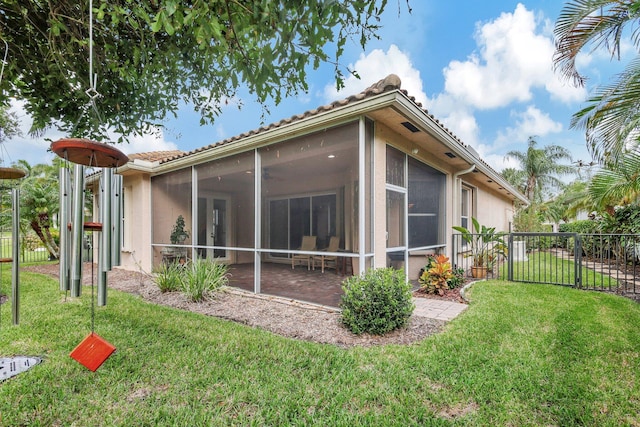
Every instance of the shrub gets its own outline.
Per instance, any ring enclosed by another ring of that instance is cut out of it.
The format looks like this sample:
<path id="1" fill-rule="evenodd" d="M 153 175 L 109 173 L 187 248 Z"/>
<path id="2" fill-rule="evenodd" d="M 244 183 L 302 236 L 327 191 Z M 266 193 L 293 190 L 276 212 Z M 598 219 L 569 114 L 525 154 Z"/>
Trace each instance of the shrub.
<path id="1" fill-rule="evenodd" d="M 412 299 L 411 286 L 407 281 L 403 271 L 390 268 L 370 269 L 361 276 L 353 276 L 344 281 L 342 287 L 344 292 L 341 303 L 342 313 L 342 323 L 352 332 L 356 334 L 368 333 L 380 335 L 404 326 L 407 322 L 415 307 Z"/>
<path id="2" fill-rule="evenodd" d="M 176 261 L 171 263 L 164 263 L 154 270 L 155 282 L 162 293 L 176 291 L 182 289 L 182 275 L 184 272 L 184 267 Z"/>
<path id="3" fill-rule="evenodd" d="M 182 290 L 193 302 L 201 302 L 210 294 L 228 283 L 228 269 L 227 265 L 202 259 L 197 259 L 186 264 L 183 271 Z"/>
<path id="4" fill-rule="evenodd" d="M 42 246 L 42 242 L 39 237 L 32 232 L 27 232 L 29 233 L 24 234 L 21 241 L 22 247 L 28 251 L 33 251 L 38 248 Z"/>
<path id="5" fill-rule="evenodd" d="M 461 287 L 464 283 L 464 272 L 465 272 L 463 268 L 454 268 L 452 271 L 452 276 L 449 278 L 448 283 L 450 289 L 455 289 Z"/>
<path id="6" fill-rule="evenodd" d="M 435 259 L 436 255 L 431 254 L 427 254 L 429 255 L 426 255 L 426 261 L 427 259 L 425 266 L 420 270 L 418 278 L 419 282 L 425 272 L 432 268 L 435 262 Z"/>
<path id="7" fill-rule="evenodd" d="M 441 255 L 436 255 L 429 264 L 430 264 L 429 268 L 425 271 L 423 273 L 419 280 L 421 284 L 421 290 L 429 294 L 436 294 L 443 295 L 450 287 L 449 281 L 453 276 L 452 268 L 448 257 Z"/>

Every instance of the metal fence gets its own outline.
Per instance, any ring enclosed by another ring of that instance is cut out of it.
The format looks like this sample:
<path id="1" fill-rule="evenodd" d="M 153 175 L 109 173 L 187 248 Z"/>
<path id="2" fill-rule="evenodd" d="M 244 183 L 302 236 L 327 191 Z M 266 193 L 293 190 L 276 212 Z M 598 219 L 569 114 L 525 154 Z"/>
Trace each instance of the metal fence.
<path id="1" fill-rule="evenodd" d="M 589 234 L 567 233 L 511 233 L 503 236 L 506 251 L 494 251 L 492 261 L 486 264 L 488 277 L 501 278 L 518 282 L 554 284 L 592 290 L 612 292 L 623 294 L 640 294 L 640 235 L 630 234 Z M 470 246 L 463 241 L 461 235 L 455 234 L 453 240 L 453 263 L 462 268 L 471 276 L 473 272 L 472 252 Z M 498 247 L 495 243 L 490 248 Z"/>
<path id="2" fill-rule="evenodd" d="M 50 256 L 48 251 L 38 240 L 30 239 L 22 239 L 19 252 L 20 262 L 23 263 L 31 263 L 48 261 Z M 8 232 L 0 237 L 0 258 L 8 259 L 13 257 L 12 250 L 12 238 Z"/>
<path id="3" fill-rule="evenodd" d="M 26 238 L 21 235 L 21 242 L 19 252 L 19 259 L 20 263 L 35 263 L 51 261 L 52 259 L 48 250 L 37 237 L 29 235 Z M 10 233 L 0 233 L 0 259 L 9 259 L 13 257 L 11 246 L 12 240 Z M 91 241 L 88 235 L 83 242 L 83 261 L 91 260 Z"/>
<path id="4" fill-rule="evenodd" d="M 468 277 L 481 279 L 486 277 L 493 278 L 506 278 L 506 263 L 509 251 L 506 246 L 506 234 L 501 240 L 487 241 L 483 241 L 483 236 L 479 234 L 469 234 L 470 241 L 466 241 L 461 234 L 453 234 L 453 254 L 451 258 L 452 266 L 463 269 Z"/>

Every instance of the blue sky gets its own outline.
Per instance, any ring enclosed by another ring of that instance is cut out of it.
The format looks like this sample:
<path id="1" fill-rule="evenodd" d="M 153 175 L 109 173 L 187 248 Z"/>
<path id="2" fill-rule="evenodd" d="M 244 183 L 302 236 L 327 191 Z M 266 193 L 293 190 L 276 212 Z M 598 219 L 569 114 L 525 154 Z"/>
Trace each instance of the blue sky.
<path id="1" fill-rule="evenodd" d="M 554 23 L 564 3 L 556 0 L 478 2 L 474 1 L 448 2 L 437 0 L 410 0 L 412 13 L 408 13 L 404 0 L 391 0 L 383 17 L 381 39 L 371 41 L 364 52 L 355 43 L 347 48 L 341 63 L 357 70 L 362 79 L 348 78 L 344 89 L 337 93 L 331 66 L 308 71 L 310 89 L 308 93 L 284 101 L 278 106 L 270 105 L 267 116 L 249 93 L 240 92 L 236 98 L 227 100 L 221 116 L 210 126 L 199 126 L 199 114 L 183 104 L 177 119 L 167 121 L 164 129 L 157 134 L 134 139 L 131 144 L 119 146 L 125 153 L 173 149 L 190 150 L 210 144 L 357 93 L 390 73 L 396 73 L 401 79 L 403 88 L 466 143 L 474 147 L 487 162 L 498 171 L 517 164 L 504 158 L 509 150 L 525 151 L 529 136 L 535 136 L 540 146 L 555 144 L 571 150 L 574 160 L 590 161 L 582 131 L 569 129 L 570 116 L 579 109 L 593 87 L 608 81 L 611 75 L 621 70 L 626 60 L 612 62 L 606 52 L 596 51 L 578 57 L 579 70 L 589 78 L 586 88 L 576 88 L 559 78 L 552 69 Z M 33 164 L 47 162 L 53 157 L 43 137 L 35 139 L 24 137 L 5 142 L 1 152 L 5 165 L 22 158 Z M 22 117 L 24 129 L 28 129 L 29 120 L 18 102 L 14 102 L 14 110 Z M 66 136 L 50 130 L 45 136 L 53 140 Z M 632 51 L 630 43 L 625 43 L 623 53 Z"/>

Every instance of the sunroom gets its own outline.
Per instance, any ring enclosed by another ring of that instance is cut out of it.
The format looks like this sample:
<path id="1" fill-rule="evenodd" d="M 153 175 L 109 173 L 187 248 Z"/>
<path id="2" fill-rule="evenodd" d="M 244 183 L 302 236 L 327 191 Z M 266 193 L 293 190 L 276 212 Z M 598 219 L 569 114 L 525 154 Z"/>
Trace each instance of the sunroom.
<path id="1" fill-rule="evenodd" d="M 231 285 L 251 291 L 336 306 L 340 300 L 342 280 L 348 275 L 361 273 L 369 268 L 387 266 L 404 269 L 409 279 L 414 279 L 427 253 L 440 252 L 448 255 L 452 227 L 486 204 L 494 206 L 489 223 L 507 227 L 516 194 L 498 175 L 399 88 L 399 78 L 395 86 L 386 78 L 358 95 L 222 142 L 155 162 L 131 162 L 119 171 L 124 175 L 124 228 L 123 267 L 156 266 L 164 262 L 185 262 L 199 257 L 214 260 L 229 265 Z M 178 242 L 170 238 L 179 216 L 185 221 L 188 237 Z M 147 202 L 150 225 L 142 220 Z"/>

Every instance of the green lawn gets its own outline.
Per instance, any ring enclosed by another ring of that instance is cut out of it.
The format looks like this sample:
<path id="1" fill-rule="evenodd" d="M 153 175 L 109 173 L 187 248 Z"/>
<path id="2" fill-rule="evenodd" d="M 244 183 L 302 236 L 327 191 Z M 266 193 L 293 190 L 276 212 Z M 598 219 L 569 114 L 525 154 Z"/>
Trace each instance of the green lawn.
<path id="1" fill-rule="evenodd" d="M 103 426 L 317 425 L 321 426 L 406 425 L 596 425 L 601 426 L 640 425 L 640 305 L 620 297 L 546 285 L 531 285 L 494 281 L 476 283 L 470 292 L 471 307 L 442 332 L 416 345 L 345 349 L 288 339 L 235 323 L 149 304 L 134 296 L 110 290 L 109 306 L 97 309 L 96 332 L 115 345 L 118 350 L 93 374 L 67 355 L 90 330 L 88 288 L 80 301 L 66 300 L 58 290 L 57 282 L 37 274 L 21 273 L 22 287 L 21 325 L 11 326 L 9 304 L 1 306 L 0 356 L 39 355 L 46 359 L 41 365 L 0 384 L 0 426 L 50 426 L 54 425 Z M 6 280 L 1 289 L 9 290 Z"/>
<path id="2" fill-rule="evenodd" d="M 49 254 L 44 247 L 40 246 L 35 250 L 28 250 L 23 245 L 20 249 L 20 262 L 38 262 L 47 261 Z M 12 258 L 13 256 L 12 239 L 11 232 L 0 232 L 0 258 Z"/>
<path id="3" fill-rule="evenodd" d="M 514 280 L 563 284 L 571 284 L 575 283 L 575 262 L 557 257 L 556 255 L 550 252 L 542 251 L 535 251 L 528 254 L 528 261 L 524 262 L 513 262 L 514 272 L 513 276 Z M 585 260 L 581 271 L 583 287 L 611 290 L 615 290 L 619 285 L 617 280 L 613 277 L 606 275 L 594 270 L 593 262 Z M 501 276 L 506 278 L 507 272 L 506 263 L 501 270 Z M 586 268 L 587 265 L 592 268 Z"/>

